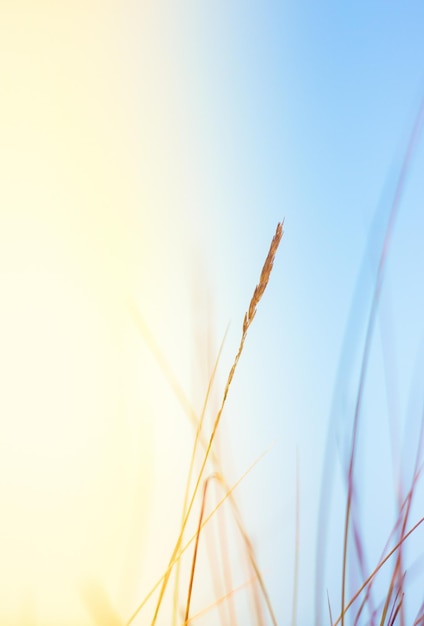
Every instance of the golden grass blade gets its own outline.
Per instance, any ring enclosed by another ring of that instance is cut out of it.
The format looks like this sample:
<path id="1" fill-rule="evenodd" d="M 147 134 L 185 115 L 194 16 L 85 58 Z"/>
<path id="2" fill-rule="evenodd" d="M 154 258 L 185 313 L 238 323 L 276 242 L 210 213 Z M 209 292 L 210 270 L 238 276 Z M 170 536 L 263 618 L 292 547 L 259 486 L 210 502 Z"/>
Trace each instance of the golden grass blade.
<path id="1" fill-rule="evenodd" d="M 230 559 L 230 553 L 228 539 L 228 526 L 227 513 L 225 509 L 221 509 L 217 516 L 216 525 L 217 523 L 217 548 L 214 547 L 211 537 L 208 537 L 207 546 L 209 560 L 211 564 L 210 570 L 212 577 L 215 595 L 218 599 L 233 589 L 232 574 Z M 217 605 L 220 616 L 220 622 L 221 626 L 225 626 L 228 624 L 233 624 L 237 626 L 237 618 L 235 609 L 233 596 L 229 595 L 225 608 L 221 603 Z M 219 497 L 218 491 L 219 485 L 216 485 L 215 492 L 215 499 Z M 226 482 L 223 491 L 227 490 Z"/>
<path id="2" fill-rule="evenodd" d="M 219 426 L 231 384 L 240 358 L 243 351 L 244 345 L 250 325 L 256 314 L 257 307 L 264 293 L 269 280 L 277 250 L 283 234 L 283 224 L 278 222 L 275 234 L 271 242 L 270 248 L 263 267 L 258 285 L 256 286 L 243 322 L 243 328 L 239 348 L 229 373 L 220 408 L 217 414 L 197 479 L 182 527 L 170 560 L 170 563 L 174 561 L 180 549 L 184 532 L 193 507 L 194 503 L 206 466 L 217 430 Z M 165 591 L 168 583 L 171 569 L 164 577 L 164 579 L 152 621 L 150 626 L 155 626 Z"/>
<path id="3" fill-rule="evenodd" d="M 195 546 L 193 556 L 192 565 L 189 584 L 184 621 L 185 626 L 189 623 L 189 617 L 190 607 L 194 577 L 196 565 L 197 555 L 199 542 L 205 508 L 206 498 L 208 486 L 211 479 L 216 476 L 211 476 L 206 479 L 204 485 L 201 508 L 199 519 L 198 527 L 196 535 Z"/>
<path id="4" fill-rule="evenodd" d="M 273 623 L 277 624 L 275 615 L 274 615 L 271 603 L 266 590 L 262 576 L 255 560 L 252 556 L 253 552 L 253 547 L 236 511 L 235 516 L 235 520 L 239 531 L 245 543 L 249 558 L 250 563 L 254 572 L 253 580 L 259 583 L 260 588 L 265 598 Z M 209 478 L 215 478 L 225 490 L 225 483 L 222 477 L 219 474 L 215 474 Z M 264 623 L 259 609 L 257 611 L 257 616 L 260 624 Z M 201 517 L 203 517 L 203 510 L 204 500 L 203 500 Z M 200 535 L 201 525 L 199 525 L 198 536 Z"/>
<path id="5" fill-rule="evenodd" d="M 150 348 L 171 388 L 174 392 L 178 401 L 196 428 L 198 428 L 199 421 L 196 414 L 168 364 L 164 355 L 159 346 L 150 332 L 143 318 L 135 306 L 132 311 L 137 325 L 149 348 Z M 222 477 L 226 488 L 229 494 L 229 500 L 234 513 L 237 517 L 240 528 L 243 528 L 244 534 L 247 538 L 248 534 L 241 520 L 241 516 L 229 485 L 225 480 L 219 459 L 212 448 L 210 455 L 211 459 L 217 471 Z M 248 555 L 254 572 L 259 571 L 254 552 L 250 551 Z M 163 580 L 163 576 L 138 608 L 141 610 L 151 596 Z M 200 432 L 200 441 L 206 450 L 207 442 Z M 176 558 L 173 563 L 178 563 L 180 559 Z"/>
<path id="6" fill-rule="evenodd" d="M 167 574 L 171 571 L 178 559 L 179 560 L 196 538 L 197 534 L 196 532 L 190 539 L 181 549 L 179 553 L 173 561 L 169 563 L 167 569 L 150 590 L 125 624 L 125 626 L 130 626 L 137 617 L 148 601 L 163 582 Z M 212 510 L 210 514 L 203 520 L 201 527 L 201 531 L 220 508 L 226 500 L 231 498 L 235 490 L 239 485 L 261 460 L 265 457 L 269 450 L 267 450 L 259 456 L 233 485 L 230 489 L 227 490 L 224 496 Z"/>
<path id="7" fill-rule="evenodd" d="M 237 593 L 245 589 L 251 585 L 256 581 L 256 577 L 252 576 L 247 580 L 243 583 L 220 597 L 214 602 L 197 613 L 190 618 L 189 623 L 190 624 L 201 617 L 202 617 L 214 609 L 227 600 L 233 597 Z M 182 623 L 181 626 L 185 626 Z"/>
<path id="8" fill-rule="evenodd" d="M 206 412 L 212 388 L 228 332 L 229 327 L 228 325 L 220 346 L 208 384 L 207 390 L 205 396 L 201 413 L 196 430 L 196 434 L 191 457 L 184 498 L 181 525 L 182 525 L 186 516 L 188 505 L 190 488 L 199 441 L 201 437 Z M 176 567 L 173 606 L 173 626 L 175 626 L 177 617 L 177 610 L 179 591 L 179 584 L 181 560 L 178 560 Z"/>

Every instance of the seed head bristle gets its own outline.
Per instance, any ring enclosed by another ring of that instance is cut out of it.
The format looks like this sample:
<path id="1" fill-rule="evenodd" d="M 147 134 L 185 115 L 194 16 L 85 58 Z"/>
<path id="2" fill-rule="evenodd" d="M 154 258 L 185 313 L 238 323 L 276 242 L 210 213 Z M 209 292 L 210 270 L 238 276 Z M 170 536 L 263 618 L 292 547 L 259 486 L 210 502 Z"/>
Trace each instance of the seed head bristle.
<path id="1" fill-rule="evenodd" d="M 283 233 L 284 219 L 283 222 L 277 224 L 276 232 L 271 242 L 270 248 L 262 269 L 259 282 L 255 288 L 247 313 L 245 315 L 243 325 L 243 334 L 245 334 L 255 316 L 258 303 L 259 303 L 267 286 L 272 269 L 276 253 L 278 249 Z"/>

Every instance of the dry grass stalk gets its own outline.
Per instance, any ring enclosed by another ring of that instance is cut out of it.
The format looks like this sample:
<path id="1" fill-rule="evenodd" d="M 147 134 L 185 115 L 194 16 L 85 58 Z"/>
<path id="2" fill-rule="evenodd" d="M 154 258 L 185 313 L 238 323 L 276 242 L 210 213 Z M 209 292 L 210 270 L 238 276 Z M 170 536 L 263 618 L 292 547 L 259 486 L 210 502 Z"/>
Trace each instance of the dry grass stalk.
<path id="1" fill-rule="evenodd" d="M 266 289 L 273 266 L 274 261 L 283 233 L 283 223 L 278 223 L 275 234 L 271 242 L 270 248 L 263 267 L 258 285 L 256 286 L 247 312 L 244 319 L 242 335 L 238 351 L 235 358 L 227 380 L 220 409 L 217 414 L 197 479 L 177 541 L 171 557 L 161 589 L 152 621 L 151 626 L 156 624 L 157 619 L 172 568 L 171 563 L 175 562 L 181 547 L 184 534 L 203 476 L 225 405 L 228 394 L 238 362 L 242 353 L 248 329 L 255 316 L 258 305 Z M 268 603 L 273 622 L 276 625 L 276 621 L 274 617 L 269 603 Z"/>
<path id="2" fill-rule="evenodd" d="M 167 569 L 164 573 L 150 590 L 125 624 L 125 626 L 129 626 L 132 624 L 153 594 L 161 585 L 172 570 L 175 565 L 182 556 L 195 541 L 199 530 L 187 541 L 187 542 L 181 549 L 179 553 L 169 564 Z M 232 486 L 227 489 L 227 484 L 221 476 L 219 478 L 220 482 L 224 485 L 226 490 L 224 495 L 202 522 L 200 529 L 201 532 L 206 525 L 214 516 L 221 507 L 228 499 L 230 503 L 232 502 L 233 494 L 235 490 L 245 478 L 264 457 L 265 457 L 269 450 L 266 450 L 256 459 L 236 482 Z M 220 476 L 216 474 L 215 477 Z"/>
<path id="3" fill-rule="evenodd" d="M 189 624 L 211 611 L 215 609 L 230 598 L 234 596 L 240 591 L 244 590 L 250 586 L 255 582 L 256 578 L 255 576 L 252 576 L 243 583 L 227 592 L 216 600 L 214 602 L 197 613 L 190 618 Z M 181 625 L 184 626 L 184 624 Z"/>
<path id="4" fill-rule="evenodd" d="M 196 429 L 196 433 L 200 433 L 200 441 L 205 451 L 208 443 L 201 430 L 200 425 L 202 418 L 198 419 L 194 410 L 166 360 L 165 356 L 151 333 L 137 308 L 133 305 L 132 310 L 135 321 L 148 346 L 151 350 L 178 401 Z M 220 459 L 212 448 L 210 455 L 217 473 L 221 478 L 221 482 L 227 497 L 239 529 L 244 537 L 248 537 L 248 533 L 244 527 L 241 516 L 233 492 L 238 483 L 231 487 L 225 479 L 222 469 Z M 169 568 L 160 578 L 135 611 L 125 626 L 130 626 L 156 590 L 163 582 L 168 572 L 180 562 L 180 557 L 194 540 L 193 536 L 186 546 L 181 550 L 179 555 L 169 564 Z M 262 579 L 257 576 L 259 569 L 254 551 L 251 549 L 247 551 L 249 560 L 256 579 L 263 594 L 265 587 Z M 223 504 L 223 499 L 214 510 L 212 514 Z M 265 600 L 269 608 L 269 599 L 265 595 Z M 253 464 L 247 473 L 252 469 Z M 225 340 L 225 335 L 221 347 Z"/>
<path id="5" fill-rule="evenodd" d="M 189 586 L 185 612 L 184 625 L 185 626 L 189 623 L 190 606 L 195 572 L 197 557 L 200 535 L 202 527 L 202 523 L 204 515 L 207 491 L 210 481 L 216 476 L 212 475 L 205 480 L 202 501 L 201 510 L 199 518 L 198 527 L 196 535 L 195 546 L 193 555 Z"/>
<path id="6" fill-rule="evenodd" d="M 261 273 L 259 282 L 254 291 L 254 293 L 250 303 L 248 311 L 245 316 L 243 326 L 243 335 L 247 332 L 248 328 L 255 316 L 257 306 L 263 295 L 267 286 L 272 269 L 276 253 L 278 249 L 283 233 L 284 219 L 282 223 L 278 223 L 275 234 L 272 240 L 268 254 Z"/>
<path id="7" fill-rule="evenodd" d="M 368 586 L 383 566 L 399 549 L 405 541 L 405 540 L 409 538 L 424 521 L 424 516 L 408 531 L 387 555 L 382 559 L 378 565 L 365 581 L 347 604 L 343 608 L 341 614 L 334 623 L 333 626 L 338 626 L 342 621 L 347 612 L 361 594 Z"/>

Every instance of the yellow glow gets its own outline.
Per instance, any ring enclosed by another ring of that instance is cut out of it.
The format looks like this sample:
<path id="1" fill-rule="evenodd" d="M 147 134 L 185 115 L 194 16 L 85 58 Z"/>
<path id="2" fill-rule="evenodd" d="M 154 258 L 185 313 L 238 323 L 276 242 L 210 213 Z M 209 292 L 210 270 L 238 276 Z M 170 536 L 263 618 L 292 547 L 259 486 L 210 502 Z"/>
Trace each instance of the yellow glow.
<path id="1" fill-rule="evenodd" d="M 18 2 L 0 4 L 0 173 L 0 489 L 1 497 L 0 568 L 0 624 L 78 625 L 91 623 L 97 613 L 126 617 L 140 594 L 136 574 L 143 550 L 143 533 L 149 520 L 152 474 L 151 416 L 142 396 L 147 374 L 134 341 L 135 332 L 128 311 L 128 302 L 142 294 L 142 301 L 154 316 L 151 299 L 169 288 L 164 253 L 154 253 L 152 239 L 167 224 L 159 245 L 173 253 L 168 240 L 177 233 L 166 217 L 171 196 L 178 215 L 178 172 L 175 168 L 163 185 L 163 158 L 170 146 L 169 137 L 157 132 L 167 115 L 162 99 L 144 100 L 127 78 L 129 53 L 125 46 L 125 2 Z M 162 73 L 154 36 L 148 35 L 141 45 L 144 65 L 151 45 L 156 70 L 146 71 L 147 90 L 152 90 L 155 72 Z M 140 120 L 135 96 L 146 103 L 147 121 Z M 164 324 L 173 314 L 163 308 L 155 318 Z M 152 269 L 151 260 L 160 256 L 163 264 Z"/>

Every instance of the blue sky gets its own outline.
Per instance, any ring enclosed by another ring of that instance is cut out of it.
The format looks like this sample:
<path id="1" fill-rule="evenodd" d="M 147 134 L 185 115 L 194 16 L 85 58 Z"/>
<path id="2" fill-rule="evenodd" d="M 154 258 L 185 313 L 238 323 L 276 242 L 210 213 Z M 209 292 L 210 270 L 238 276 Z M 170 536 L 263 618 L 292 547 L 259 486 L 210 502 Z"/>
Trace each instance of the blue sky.
<path id="1" fill-rule="evenodd" d="M 364 323 L 369 305 L 370 273 L 360 271 L 375 211 L 381 207 L 370 243 L 371 253 L 377 248 L 404 149 L 422 93 L 424 45 L 422 35 L 424 8 L 420 3 L 248 3 L 232 2 L 182 10 L 180 19 L 167 25 L 167 47 L 176 71 L 181 120 L 190 153 L 193 181 L 188 202 L 193 206 L 191 227 L 206 258 L 221 335 L 227 318 L 232 320 L 229 343 L 235 347 L 240 322 L 277 221 L 285 217 L 285 234 L 272 279 L 251 332 L 228 409 L 228 428 L 234 460 L 240 470 L 278 436 L 277 446 L 250 479 L 243 496 L 252 517 L 262 562 L 272 570 L 267 579 L 283 624 L 289 599 L 293 540 L 295 449 L 299 449 L 301 474 L 301 585 L 300 624 L 311 623 L 318 496 L 326 436 L 343 337 L 358 278 L 364 283 L 362 293 L 355 303 L 358 324 Z M 403 200 L 390 255 L 382 312 L 391 317 L 385 338 L 390 370 L 395 378 L 399 420 L 405 417 L 414 365 L 422 338 L 420 279 L 423 260 L 420 242 L 423 224 L 421 170 L 423 155 L 419 146 Z M 390 465 L 384 446 L 387 414 L 381 350 L 377 331 L 364 412 L 371 424 L 363 441 L 375 463 L 363 454 L 360 465 L 373 494 L 380 493 L 373 479 L 391 482 Z M 335 584 L 332 599 L 338 607 L 341 547 L 331 552 L 330 579 Z M 350 380 L 341 380 L 347 389 L 346 418 L 352 411 L 357 367 Z M 339 484 L 335 505 L 340 525 L 345 501 Z M 365 515 L 365 524 L 374 539 L 383 530 Z M 378 506 L 388 516 L 394 512 L 382 499 Z M 364 486 L 364 502 L 374 503 Z M 351 346 L 352 358 L 358 358 L 357 346 Z M 340 472 L 340 461 L 335 457 L 334 471 Z M 391 490 L 381 489 L 388 501 Z"/>

